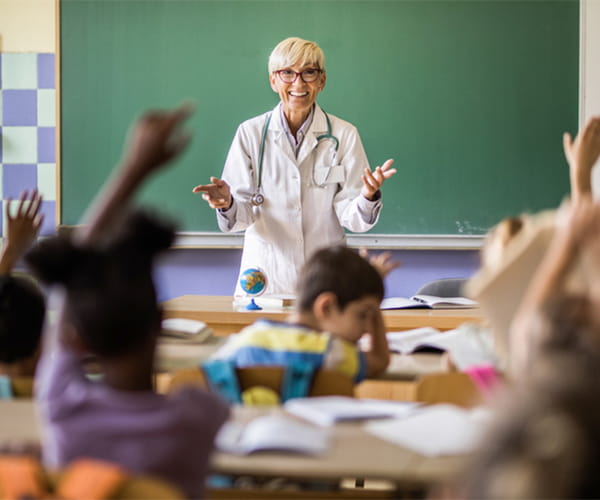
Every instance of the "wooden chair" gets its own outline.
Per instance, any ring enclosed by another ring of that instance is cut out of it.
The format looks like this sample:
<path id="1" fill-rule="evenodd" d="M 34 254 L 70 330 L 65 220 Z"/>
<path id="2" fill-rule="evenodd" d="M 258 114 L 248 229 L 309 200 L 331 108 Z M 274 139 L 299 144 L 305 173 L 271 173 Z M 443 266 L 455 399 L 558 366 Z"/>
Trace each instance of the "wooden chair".
<path id="1" fill-rule="evenodd" d="M 451 372 L 447 373 L 438 373 L 421 376 L 416 384 L 415 395 L 415 400 L 426 404 L 449 403 L 464 407 L 470 407 L 475 406 L 481 403 L 481 394 L 471 379 L 467 374 L 460 372 Z"/>
<path id="2" fill-rule="evenodd" d="M 261 386 L 266 387 L 280 394 L 285 367 L 277 366 L 255 366 L 257 367 L 237 368 L 236 372 L 241 391 L 252 387 Z M 331 370 L 317 370 L 313 378 L 309 395 L 313 396 L 340 395 L 354 397 L 354 384 L 351 378 L 341 373 Z M 175 371 L 166 379 L 161 382 L 163 388 L 168 392 L 176 390 L 184 386 L 192 385 L 207 388 L 208 386 L 205 376 L 202 370 L 198 368 L 192 368 Z"/>
<path id="3" fill-rule="evenodd" d="M 53 494 L 65 500 L 78 500 L 84 498 L 91 500 L 111 499 L 116 500 L 141 500 L 145 499 L 166 500 L 178 500 L 186 497 L 180 490 L 166 481 L 155 477 L 139 475 L 130 475 L 118 465 L 107 462 L 83 458 L 75 460 L 65 468 L 58 471 L 46 470 L 35 457 L 24 455 L 0 455 L 0 498 L 54 498 Z"/>

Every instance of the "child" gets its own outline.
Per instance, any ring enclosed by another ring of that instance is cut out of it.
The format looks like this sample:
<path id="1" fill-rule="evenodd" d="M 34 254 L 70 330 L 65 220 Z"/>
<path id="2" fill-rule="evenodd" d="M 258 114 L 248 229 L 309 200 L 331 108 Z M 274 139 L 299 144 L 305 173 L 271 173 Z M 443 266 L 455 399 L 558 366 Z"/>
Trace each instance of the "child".
<path id="1" fill-rule="evenodd" d="M 45 241 L 28 255 L 28 263 L 46 283 L 60 285 L 56 293 L 58 311 L 57 326 L 51 329 L 49 342 L 53 348 L 44 351 L 36 379 L 38 401 L 45 426 L 44 461 L 50 467 L 64 466 L 75 458 L 84 456 L 118 463 L 133 473 L 155 475 L 179 487 L 191 498 L 201 498 L 215 434 L 228 415 L 228 406 L 217 397 L 197 388 L 188 388 L 168 396 L 158 395 L 153 390 L 154 356 L 161 317 L 152 280 L 152 264 L 157 254 L 170 246 L 174 237 L 172 228 L 143 213 L 130 212 L 127 205 L 134 192 L 154 171 L 178 156 L 188 141 L 178 130 L 189 112 L 182 108 L 174 111 L 148 113 L 141 118 L 133 129 L 123 161 L 92 207 L 86 224 L 76 229 L 71 240 L 57 239 Z M 97 358 L 103 377 L 102 382 L 92 382 L 85 377 L 81 358 L 83 353 L 90 353 Z"/>
<path id="2" fill-rule="evenodd" d="M 45 312 L 45 301 L 42 293 L 34 283 L 22 277 L 9 275 L 17 261 L 27 249 L 38 233 L 43 218 L 40 212 L 41 197 L 34 189 L 29 196 L 27 191 L 23 192 L 14 215 L 10 213 L 10 199 L 6 204 L 5 218 L 7 225 L 7 234 L 5 244 L 0 255 L 0 374 L 9 377 L 33 377 L 39 353 L 39 349 Z M 6 396 L 10 394 L 10 384 L 5 387 Z"/>
<path id="3" fill-rule="evenodd" d="M 600 498 L 600 483 L 597 472 L 600 461 L 600 389 L 596 381 L 600 357 L 600 325 L 598 283 L 600 239 L 600 205 L 594 204 L 589 197 L 581 197 L 570 206 L 563 206 L 558 214 L 557 229 L 551 244 L 533 279 L 515 323 L 519 336 L 512 348 L 519 362 L 520 376 L 517 387 L 510 393 L 510 401 L 499 411 L 499 415 L 467 469 L 467 476 L 463 483 L 463 498 Z M 582 257 L 591 278 L 586 289 L 571 290 L 569 280 L 576 264 Z"/>
<path id="4" fill-rule="evenodd" d="M 380 305 L 384 292 L 382 278 L 376 269 L 354 251 L 342 246 L 320 249 L 307 262 L 299 278 L 297 310 L 283 322 L 260 320 L 230 338 L 225 346 L 215 354 L 215 358 L 232 360 L 239 367 L 258 365 L 285 365 L 295 361 L 301 361 L 311 364 L 316 368 L 336 369 L 350 376 L 358 383 L 367 376 L 375 376 L 385 371 L 389 362 L 389 352 Z M 370 349 L 366 352 L 360 352 L 356 344 L 364 333 L 370 336 Z"/>

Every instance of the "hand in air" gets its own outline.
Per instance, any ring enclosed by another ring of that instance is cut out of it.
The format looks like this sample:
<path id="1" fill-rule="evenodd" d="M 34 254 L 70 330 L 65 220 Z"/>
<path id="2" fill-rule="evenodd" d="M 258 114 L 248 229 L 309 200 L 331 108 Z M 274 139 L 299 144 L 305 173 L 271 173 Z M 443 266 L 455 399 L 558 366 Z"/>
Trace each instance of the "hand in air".
<path id="1" fill-rule="evenodd" d="M 392 169 L 391 167 L 394 161 L 393 159 L 389 159 L 381 166 L 377 166 L 372 172 L 369 168 L 365 168 L 364 173 L 361 177 L 363 184 L 361 191 L 362 195 L 369 200 L 373 200 L 373 199 L 385 181 L 396 173 L 396 169 Z"/>
<path id="2" fill-rule="evenodd" d="M 7 244 L 14 248 L 19 253 L 23 253 L 33 241 L 37 235 L 44 217 L 40 212 L 42 197 L 37 190 L 33 190 L 30 195 L 27 190 L 22 193 L 15 213 L 11 215 L 9 208 L 11 204 L 9 198 L 5 211 L 7 226 Z"/>
<path id="3" fill-rule="evenodd" d="M 202 198 L 207 201 L 210 207 L 214 209 L 228 209 L 232 203 L 232 198 L 229 185 L 225 181 L 212 176 L 210 179 L 211 184 L 199 185 L 193 188 L 193 193 L 202 193 Z"/>
<path id="4" fill-rule="evenodd" d="M 569 164 L 573 191 L 576 198 L 580 195 L 591 195 L 591 172 L 592 168 L 597 161 L 600 155 L 600 117 L 595 117 L 590 119 L 582 131 L 580 131 L 574 140 L 568 132 L 565 132 L 563 136 L 563 144 L 565 156 Z"/>
<path id="5" fill-rule="evenodd" d="M 401 262 L 393 260 L 391 252 L 383 252 L 374 256 L 370 256 L 368 250 L 365 248 L 360 248 L 359 253 L 364 259 L 368 260 L 371 265 L 378 271 L 382 278 L 384 278 L 392 271 L 397 268 L 401 266 Z"/>
<path id="6" fill-rule="evenodd" d="M 178 108 L 171 110 L 150 111 L 142 115 L 135 123 L 129 133 L 128 142 L 125 154 L 125 161 L 129 168 L 134 169 L 142 176 L 168 163 L 179 155 L 189 143 L 191 138 L 190 134 L 182 132 L 182 123 L 191 115 L 194 107 L 190 104 L 184 104 Z"/>

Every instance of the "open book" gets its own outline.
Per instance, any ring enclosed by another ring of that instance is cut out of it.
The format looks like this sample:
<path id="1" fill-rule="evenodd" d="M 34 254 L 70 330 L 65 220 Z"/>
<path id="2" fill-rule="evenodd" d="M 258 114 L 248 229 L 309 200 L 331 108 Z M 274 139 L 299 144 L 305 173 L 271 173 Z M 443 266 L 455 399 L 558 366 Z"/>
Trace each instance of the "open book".
<path id="1" fill-rule="evenodd" d="M 160 336 L 165 340 L 172 342 L 180 342 L 201 343 L 207 340 L 213 333 L 212 329 L 203 322 L 195 320 L 182 318 L 168 318 L 162 320 Z"/>
<path id="2" fill-rule="evenodd" d="M 491 331 L 476 324 L 466 323 L 453 330 L 443 332 L 431 327 L 424 327 L 411 330 L 396 332 L 390 332 L 386 334 L 390 351 L 402 354 L 409 354 L 414 352 L 433 349 L 450 353 L 452 360 L 459 370 L 464 370 L 471 367 L 485 365 L 497 366 L 498 362 L 494 348 L 493 336 Z"/>
<path id="3" fill-rule="evenodd" d="M 418 404 L 413 402 L 402 402 L 379 400 L 362 399 L 340 396 L 322 396 L 324 397 L 301 398 L 290 399 L 284 404 L 284 408 L 287 412 L 320 425 L 329 426 L 338 422 L 380 418 L 399 417 L 408 415 Z"/>
<path id="4" fill-rule="evenodd" d="M 392 297 L 383 299 L 380 307 L 382 310 L 420 308 L 441 309 L 474 308 L 478 306 L 476 301 L 463 297 L 441 297 L 419 294 L 421 295 L 415 295 L 409 298 L 401 297 Z"/>
<path id="5" fill-rule="evenodd" d="M 438 456 L 464 454 L 473 450 L 476 446 L 487 428 L 492 417 L 491 411 L 486 408 L 480 408 L 466 409 L 446 404 L 439 404 L 420 408 L 404 419 L 398 419 L 365 423 L 365 429 L 379 438 L 410 449 L 426 456 Z"/>
<path id="6" fill-rule="evenodd" d="M 253 298 L 255 303 L 262 308 L 284 308 L 293 306 L 295 302 L 295 296 L 291 295 L 277 294 L 271 294 L 269 295 L 261 295 L 256 297 L 244 296 L 234 296 L 233 302 L 235 306 L 247 306 Z"/>
<path id="7" fill-rule="evenodd" d="M 217 449 L 224 452 L 240 455 L 248 454 L 260 451 L 282 451 L 313 455 L 322 455 L 329 449 L 330 439 L 330 432 L 326 429 L 310 425 L 281 414 L 260 416 L 245 424 L 231 420 L 225 423 L 217 435 L 215 442 Z"/>

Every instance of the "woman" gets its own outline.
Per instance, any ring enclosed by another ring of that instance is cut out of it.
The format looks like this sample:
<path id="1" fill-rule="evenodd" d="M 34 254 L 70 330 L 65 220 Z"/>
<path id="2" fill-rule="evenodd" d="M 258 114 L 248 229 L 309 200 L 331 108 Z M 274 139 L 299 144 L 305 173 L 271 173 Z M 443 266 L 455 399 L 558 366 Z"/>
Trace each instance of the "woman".
<path id="1" fill-rule="evenodd" d="M 193 189 L 216 210 L 219 228 L 225 232 L 246 230 L 241 270 L 257 266 L 267 274 L 267 294 L 294 294 L 298 271 L 317 248 L 346 242 L 343 227 L 355 232 L 364 232 L 375 226 L 382 206 L 380 188 L 384 181 L 396 172 L 391 166 L 394 160 L 389 160 L 371 172 L 358 132 L 353 125 L 323 111 L 315 102 L 326 81 L 324 54 L 316 43 L 297 38 L 289 38 L 277 44 L 269 59 L 269 76 L 271 87 L 282 100 L 273 110 L 242 123 L 238 129 L 227 157 L 222 178 L 211 177 L 211 184 L 197 186 Z M 238 284 L 235 295 L 243 294 Z"/>

